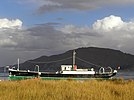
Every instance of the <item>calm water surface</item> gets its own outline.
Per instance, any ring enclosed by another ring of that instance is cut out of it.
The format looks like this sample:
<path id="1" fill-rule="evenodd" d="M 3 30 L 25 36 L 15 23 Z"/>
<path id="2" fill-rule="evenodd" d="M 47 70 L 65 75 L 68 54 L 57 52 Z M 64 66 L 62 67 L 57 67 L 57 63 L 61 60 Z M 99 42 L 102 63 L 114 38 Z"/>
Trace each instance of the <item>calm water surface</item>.
<path id="1" fill-rule="evenodd" d="M 114 77 L 118 78 L 131 79 L 133 79 L 134 81 L 134 72 L 130 71 L 132 72 L 118 72 L 116 76 Z"/>

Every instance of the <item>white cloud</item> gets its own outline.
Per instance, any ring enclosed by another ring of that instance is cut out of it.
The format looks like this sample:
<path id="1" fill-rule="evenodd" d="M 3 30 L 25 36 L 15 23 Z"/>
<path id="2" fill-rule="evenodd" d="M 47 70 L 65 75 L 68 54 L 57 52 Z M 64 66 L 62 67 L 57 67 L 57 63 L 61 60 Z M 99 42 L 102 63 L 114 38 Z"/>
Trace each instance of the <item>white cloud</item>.
<path id="1" fill-rule="evenodd" d="M 18 19 L 14 20 L 10 20 L 6 18 L 2 19 L 0 19 L 0 29 L 8 28 L 13 29 L 20 29 L 22 26 L 22 21 Z"/>
<path id="2" fill-rule="evenodd" d="M 123 27 L 124 22 L 122 21 L 121 17 L 116 16 L 112 15 L 108 17 L 103 18 L 105 19 L 98 20 L 93 24 L 93 28 L 94 30 L 105 31 L 119 30 Z"/>
<path id="3" fill-rule="evenodd" d="M 124 32 L 122 31 L 129 32 L 133 32 L 134 30 L 134 22 L 132 21 L 126 22 L 121 19 L 121 17 L 112 15 L 107 17 L 106 17 L 100 20 L 96 20 L 98 21 L 94 22 L 93 27 L 93 29 L 100 32 L 100 31 L 109 32 L 114 32 L 117 31 L 115 32 L 119 31 L 117 32 L 121 31 Z"/>
<path id="4" fill-rule="evenodd" d="M 23 29 L 22 28 L 22 21 L 18 19 L 12 20 L 6 19 L 8 18 L 2 18 L 4 19 L 0 19 L 0 46 L 3 47 L 9 47 L 9 48 L 17 45 L 19 43 L 16 41 L 16 37 L 19 36 L 19 30 Z"/>
<path id="5" fill-rule="evenodd" d="M 92 29 L 98 33 L 102 34 L 107 35 L 106 33 L 108 33 L 110 36 L 110 34 L 114 36 L 114 38 L 118 37 L 119 39 L 123 38 L 124 39 L 129 38 L 129 39 L 134 37 L 134 22 L 132 21 L 127 22 L 123 21 L 121 17 L 112 15 L 111 16 L 103 18 L 104 19 L 98 20 L 95 22 L 94 23 L 92 27 L 94 28 Z"/>

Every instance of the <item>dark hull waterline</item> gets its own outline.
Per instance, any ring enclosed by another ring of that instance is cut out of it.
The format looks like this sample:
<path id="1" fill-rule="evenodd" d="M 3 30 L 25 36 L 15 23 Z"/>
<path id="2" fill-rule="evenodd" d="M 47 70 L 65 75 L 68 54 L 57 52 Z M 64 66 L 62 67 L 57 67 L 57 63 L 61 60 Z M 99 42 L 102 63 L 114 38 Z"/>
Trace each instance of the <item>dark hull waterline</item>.
<path id="1" fill-rule="evenodd" d="M 59 74 L 61 73 L 56 74 L 55 72 L 40 72 L 40 74 L 39 76 L 39 72 L 30 71 L 32 72 L 24 71 L 10 71 L 8 72 L 12 75 L 9 75 L 9 79 L 13 80 L 16 79 L 16 80 L 19 79 L 27 79 L 36 78 L 40 78 L 48 80 L 51 79 L 49 80 L 53 79 L 55 80 L 60 79 L 58 80 L 62 79 L 60 80 L 65 79 L 74 79 L 78 80 L 76 79 L 80 80 L 78 79 L 82 80 L 80 79 L 84 80 L 87 79 L 85 80 L 90 79 L 101 79 L 105 78 L 103 79 L 108 79 L 116 75 L 116 73 L 102 73 L 88 74 Z"/>

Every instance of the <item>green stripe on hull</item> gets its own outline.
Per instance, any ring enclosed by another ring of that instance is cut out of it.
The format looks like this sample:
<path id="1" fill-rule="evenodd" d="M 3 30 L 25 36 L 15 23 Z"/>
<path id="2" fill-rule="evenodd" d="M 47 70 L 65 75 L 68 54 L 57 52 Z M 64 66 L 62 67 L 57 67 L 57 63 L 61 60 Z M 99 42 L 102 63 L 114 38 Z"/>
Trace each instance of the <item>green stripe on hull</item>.
<path id="1" fill-rule="evenodd" d="M 40 77 L 40 79 L 45 80 L 86 80 L 99 79 L 109 79 L 107 78 L 70 78 L 66 77 L 68 78 L 64 77 Z M 9 80 L 18 80 L 31 79 L 36 78 L 38 77 L 30 76 L 9 76 Z"/>
<path id="2" fill-rule="evenodd" d="M 31 79 L 36 77 L 30 76 L 9 76 L 8 79 L 11 80 L 18 80 Z"/>

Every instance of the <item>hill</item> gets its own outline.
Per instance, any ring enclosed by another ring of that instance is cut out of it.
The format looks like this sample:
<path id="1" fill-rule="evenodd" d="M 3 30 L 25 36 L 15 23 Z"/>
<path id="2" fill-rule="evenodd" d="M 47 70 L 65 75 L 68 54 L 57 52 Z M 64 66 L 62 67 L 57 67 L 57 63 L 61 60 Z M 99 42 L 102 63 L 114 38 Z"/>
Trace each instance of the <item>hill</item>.
<path id="1" fill-rule="evenodd" d="M 114 68 L 121 66 L 121 70 L 134 70 L 134 55 L 124 53 L 118 50 L 107 49 L 105 48 L 87 47 L 89 48 L 80 48 L 75 50 L 76 52 L 76 64 L 77 64 L 79 68 L 88 68 L 95 67 L 96 69 L 101 66 L 105 67 L 110 66 Z M 31 60 L 25 62 L 20 65 L 20 68 L 23 69 L 36 70 L 36 69 L 35 65 L 39 65 L 41 70 L 55 71 L 60 70 L 60 65 L 65 64 L 72 64 L 72 54 L 73 50 L 70 50 L 66 52 L 65 53 L 56 55 L 48 56 L 42 56 L 38 58 Z M 96 65 L 93 65 L 94 64 Z M 96 66 L 97 65 L 99 66 Z"/>
<path id="2" fill-rule="evenodd" d="M 76 52 L 76 63 L 78 66 L 78 68 L 88 68 L 95 67 L 93 68 L 98 69 L 100 66 L 107 67 L 109 66 L 115 69 L 119 66 L 122 68 L 120 69 L 125 71 L 134 70 L 134 55 L 129 54 L 121 52 L 122 51 L 110 49 L 104 48 L 90 47 L 86 47 L 88 48 L 79 48 L 75 50 Z M 70 50 L 66 52 L 61 54 L 49 56 L 42 56 L 38 58 L 31 60 L 29 60 L 21 64 L 20 65 L 20 69 L 31 70 L 37 70 L 37 67 L 34 66 L 39 65 L 41 71 L 55 71 L 60 70 L 60 66 L 66 64 L 72 64 L 72 54 L 73 50 Z"/>

